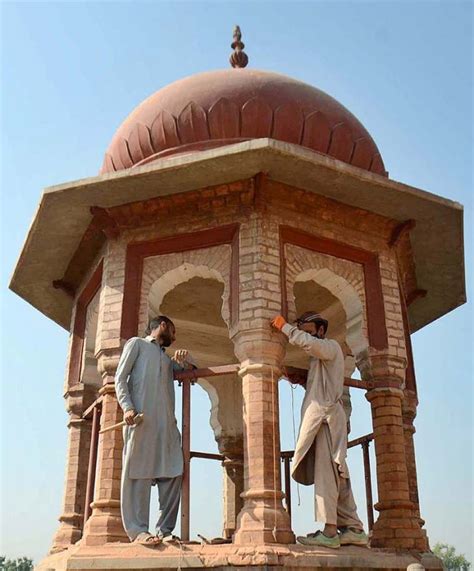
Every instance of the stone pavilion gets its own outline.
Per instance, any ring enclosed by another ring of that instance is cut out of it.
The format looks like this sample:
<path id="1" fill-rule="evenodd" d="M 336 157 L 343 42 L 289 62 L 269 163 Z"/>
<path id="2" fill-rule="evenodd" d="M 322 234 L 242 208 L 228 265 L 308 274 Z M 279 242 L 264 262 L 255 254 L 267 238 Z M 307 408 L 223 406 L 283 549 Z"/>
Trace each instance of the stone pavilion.
<path id="1" fill-rule="evenodd" d="M 105 154 L 100 175 L 45 189 L 12 279 L 11 289 L 71 334 L 64 392 L 69 417 L 64 501 L 51 553 L 38 569 L 229 569 L 338 568 L 404 569 L 420 561 L 427 568 L 442 568 L 431 555 L 418 494 L 414 438 L 418 398 L 409 336 L 465 302 L 461 205 L 391 179 L 374 140 L 353 114 L 326 93 L 290 77 L 248 68 L 240 33 L 236 30 L 230 69 L 197 74 L 169 84 L 141 103 L 118 128 Z M 169 314 L 177 324 L 179 345 L 191 350 L 201 367 L 194 378 L 183 376 L 183 447 L 189 471 L 189 391 L 206 390 L 211 403 L 210 422 L 220 454 L 207 454 L 209 461 L 220 460 L 224 476 L 223 528 L 217 531 L 231 542 L 223 545 L 198 545 L 189 540 L 189 494 L 193 493 L 188 476 L 183 487 L 182 545 L 153 548 L 128 544 L 120 519 L 121 431 L 98 432 L 123 419 L 114 394 L 114 375 L 124 342 L 133 335 L 142 335 L 150 315 Z M 331 321 L 329 334 L 345 347 L 347 385 L 364 391 L 371 407 L 373 435 L 376 457 L 376 515 L 369 548 L 345 547 L 336 552 L 296 545 L 290 519 L 288 485 L 282 487 L 278 411 L 278 380 L 308 367 L 300 353 L 288 348 L 283 335 L 270 329 L 268 321 L 280 312 L 292 321 L 298 312 L 315 308 Z M 357 367 L 362 381 L 350 379 Z"/>

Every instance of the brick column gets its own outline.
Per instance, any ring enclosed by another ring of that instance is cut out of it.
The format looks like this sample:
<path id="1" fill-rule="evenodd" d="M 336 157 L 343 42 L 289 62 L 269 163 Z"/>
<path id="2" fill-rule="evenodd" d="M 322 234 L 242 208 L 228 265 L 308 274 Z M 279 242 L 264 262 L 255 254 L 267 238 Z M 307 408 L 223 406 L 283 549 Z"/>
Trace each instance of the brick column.
<path id="1" fill-rule="evenodd" d="M 239 310 L 239 322 L 231 334 L 237 358 L 241 364 L 240 375 L 242 379 L 244 438 L 244 506 L 238 517 L 237 528 L 233 541 L 238 544 L 294 543 L 295 539 L 287 513 L 282 504 L 279 422 L 278 384 L 286 343 L 285 338 L 281 333 L 272 331 L 269 320 L 281 311 L 280 261 L 278 224 L 259 213 L 254 213 L 240 229 L 239 290 L 240 305 Z"/>
<path id="2" fill-rule="evenodd" d="M 120 240 L 109 240 L 104 261 L 101 296 L 99 306 L 96 351 L 99 372 L 102 379 L 102 386 L 99 392 L 102 396 L 101 429 L 123 420 L 123 414 L 118 404 L 115 394 L 114 379 L 122 349 L 122 342 L 120 334 L 125 274 L 125 243 Z M 122 450 L 123 446 L 122 429 L 100 434 L 97 455 L 97 467 L 92 512 L 85 526 L 83 543 L 87 545 L 101 545 L 109 542 L 128 541 L 122 525 L 120 510 L 120 483 L 122 463 Z"/>
<path id="3" fill-rule="evenodd" d="M 124 541 L 128 542 L 122 523 L 120 511 L 120 484 L 122 464 L 122 452 L 123 444 L 122 431 L 118 429 L 104 433 L 99 438 L 96 480 L 92 513 L 86 524 L 84 532 L 84 544 L 89 545 L 99 545 L 111 542 Z M 103 380 L 103 385 L 99 392 L 103 398 L 102 404 L 101 429 L 119 422 L 123 419 L 123 413 L 119 406 L 115 395 L 114 380 L 115 373 L 121 353 L 120 349 L 110 349 L 108 350 L 100 350 L 97 355 L 99 367 Z"/>
<path id="4" fill-rule="evenodd" d="M 69 388 L 65 395 L 66 401 L 66 407 L 69 414 L 68 429 L 68 446 L 64 496 L 62 513 L 59 519 L 60 525 L 53 539 L 51 553 L 65 549 L 79 540 L 82 536 L 89 451 L 91 436 L 91 421 L 82 418 L 83 411 L 93 402 L 96 391 L 95 387 L 83 383 L 79 383 Z"/>
<path id="5" fill-rule="evenodd" d="M 235 340 L 236 354 L 242 365 L 239 373 L 242 378 L 244 434 L 244 505 L 239 515 L 234 542 L 238 544 L 291 543 L 295 541 L 288 515 L 282 504 L 283 494 L 281 490 L 278 383 L 280 375 L 280 366 L 284 353 L 284 345 L 279 333 L 276 340 L 271 338 L 269 327 L 240 333 Z"/>
<path id="6" fill-rule="evenodd" d="M 404 438 L 406 457 L 409 487 L 410 498 L 414 505 L 417 515 L 420 515 L 418 491 L 416 465 L 414 445 L 413 437 L 416 430 L 414 426 L 414 420 L 416 416 L 417 402 L 416 394 L 409 390 L 405 390 L 402 402 L 402 411 Z"/>
<path id="7" fill-rule="evenodd" d="M 404 438 L 409 490 L 410 499 L 413 503 L 416 516 L 419 518 L 420 527 L 425 526 L 425 521 L 421 517 L 420 510 L 417 475 L 416 459 L 414 441 L 414 435 L 416 431 L 414 424 L 414 420 L 416 416 L 418 401 L 417 394 L 413 391 L 405 389 L 404 393 L 404 397 L 402 401 L 402 411 Z M 423 534 L 426 542 L 426 551 L 429 551 L 429 541 L 426 530 L 422 529 Z"/>
<path id="8" fill-rule="evenodd" d="M 377 469 L 378 503 L 374 506 L 379 512 L 379 517 L 375 523 L 372 534 L 371 546 L 376 548 L 427 550 L 426 538 L 421 526 L 415 505 L 410 496 L 409 479 L 403 422 L 402 407 L 406 360 L 392 355 L 373 352 L 368 361 L 361 366 L 364 378 L 372 382 L 374 388 L 368 391 L 366 396 L 371 405 Z"/>
<path id="9" fill-rule="evenodd" d="M 414 435 L 416 431 L 414 424 L 414 420 L 416 416 L 418 403 L 415 372 L 411 340 L 408 314 L 401 280 L 399 280 L 400 286 L 399 285 L 403 323 L 408 364 L 406 378 L 406 383 L 402 405 L 403 426 L 404 434 L 406 458 L 410 496 L 411 501 L 414 503 L 417 516 L 420 518 L 420 525 L 423 526 L 425 522 L 421 519 L 418 490 L 417 474 L 414 441 Z M 426 530 L 423 530 L 426 538 L 426 544 L 428 549 L 428 539 L 426 535 Z"/>

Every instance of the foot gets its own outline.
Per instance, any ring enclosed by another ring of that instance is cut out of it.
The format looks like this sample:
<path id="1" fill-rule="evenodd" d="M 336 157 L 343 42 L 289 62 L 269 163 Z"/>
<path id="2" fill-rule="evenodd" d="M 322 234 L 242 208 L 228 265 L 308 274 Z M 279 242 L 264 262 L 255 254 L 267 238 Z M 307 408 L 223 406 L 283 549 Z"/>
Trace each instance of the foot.
<path id="1" fill-rule="evenodd" d="M 301 536 L 297 537 L 297 541 L 302 545 L 327 547 L 333 549 L 339 548 L 341 544 L 338 534 L 332 537 L 328 537 L 320 531 L 314 532 L 316 533 L 309 534 L 305 537 Z"/>
<path id="2" fill-rule="evenodd" d="M 355 530 L 350 528 L 346 528 L 340 535 L 340 545 L 352 545 L 367 546 L 368 540 L 367 536 L 363 530 Z"/>
<path id="3" fill-rule="evenodd" d="M 144 545 L 154 546 L 160 544 L 162 540 L 158 537 L 153 535 L 148 532 L 141 532 L 133 541 L 133 543 L 138 543 Z"/>
<path id="4" fill-rule="evenodd" d="M 162 537 L 162 542 L 165 544 L 178 543 L 182 542 L 181 541 L 180 537 L 171 534 L 167 534 Z"/>

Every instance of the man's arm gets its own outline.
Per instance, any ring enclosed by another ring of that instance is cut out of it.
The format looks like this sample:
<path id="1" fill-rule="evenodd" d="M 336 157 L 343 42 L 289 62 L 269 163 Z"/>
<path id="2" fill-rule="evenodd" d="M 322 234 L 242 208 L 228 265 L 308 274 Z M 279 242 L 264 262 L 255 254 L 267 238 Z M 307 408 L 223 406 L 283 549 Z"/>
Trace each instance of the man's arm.
<path id="1" fill-rule="evenodd" d="M 331 360 L 336 357 L 337 351 L 335 344 L 325 339 L 319 339 L 305 332 L 300 330 L 296 327 L 286 323 L 281 330 L 288 338 L 291 344 L 299 347 L 311 356 L 316 357 L 322 360 Z"/>
<path id="2" fill-rule="evenodd" d="M 135 407 L 132 401 L 128 387 L 128 379 L 139 352 L 139 339 L 135 337 L 136 338 L 129 339 L 125 345 L 117 368 L 115 379 L 115 384 L 117 399 L 125 415 L 129 411 L 135 411 Z"/>
<path id="3" fill-rule="evenodd" d="M 311 356 L 316 357 L 322 360 L 331 360 L 335 358 L 337 354 L 336 344 L 324 339 L 319 339 L 305 332 L 300 330 L 296 327 L 288 324 L 283 316 L 279 315 L 272 320 L 271 325 L 276 329 L 283 332 L 288 338 L 290 343 L 301 348 Z"/>

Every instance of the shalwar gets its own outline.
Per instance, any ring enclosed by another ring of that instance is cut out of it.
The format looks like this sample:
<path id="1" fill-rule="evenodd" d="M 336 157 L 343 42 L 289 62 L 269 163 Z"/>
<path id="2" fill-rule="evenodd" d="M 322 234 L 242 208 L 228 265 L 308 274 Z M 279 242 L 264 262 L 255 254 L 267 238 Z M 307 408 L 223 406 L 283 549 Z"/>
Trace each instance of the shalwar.
<path id="1" fill-rule="evenodd" d="M 149 503 L 152 483 L 157 482 L 160 499 L 160 515 L 157 525 L 157 536 L 170 534 L 175 525 L 180 499 L 180 486 L 183 469 L 183 458 L 181 446 L 181 439 L 175 416 L 175 400 L 173 371 L 183 369 L 172 360 L 150 335 L 146 338 L 133 337 L 126 343 L 118 365 L 115 380 L 117 399 L 123 411 L 134 410 L 138 413 L 143 413 L 143 422 L 135 426 L 125 426 L 123 432 L 124 439 L 121 487 L 121 506 L 122 518 L 125 530 L 132 541 L 142 532 L 148 531 Z"/>
<path id="2" fill-rule="evenodd" d="M 358 529 L 363 529 L 363 524 L 357 514 L 357 509 L 354 499 L 349 478 L 341 477 L 338 472 L 337 464 L 333 461 L 331 449 L 331 438 L 329 429 L 327 424 L 323 423 L 316 437 L 314 470 L 315 478 L 315 520 L 340 527 L 352 527 Z"/>
<path id="3" fill-rule="evenodd" d="M 310 357 L 310 367 L 308 373 L 305 396 L 302 404 L 301 423 L 292 466 L 292 476 L 296 481 L 305 485 L 315 484 L 315 517 L 317 521 L 340 526 L 349 526 L 362 529 L 362 524 L 358 517 L 350 485 L 349 474 L 346 462 L 347 448 L 347 420 L 342 403 L 342 397 L 344 385 L 344 358 L 340 345 L 334 340 L 317 338 L 286 323 L 281 330 L 288 338 L 290 343 L 303 349 Z"/>
<path id="4" fill-rule="evenodd" d="M 164 537 L 171 534 L 175 526 L 179 507 L 182 476 L 172 478 L 160 478 L 155 480 L 145 479 L 130 479 L 122 482 L 121 508 L 123 524 L 128 536 L 133 541 L 140 533 L 148 531 L 149 525 L 150 499 L 151 486 L 156 482 L 159 496 L 159 509 L 158 520 L 156 524 L 156 536 Z"/>

